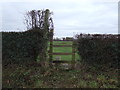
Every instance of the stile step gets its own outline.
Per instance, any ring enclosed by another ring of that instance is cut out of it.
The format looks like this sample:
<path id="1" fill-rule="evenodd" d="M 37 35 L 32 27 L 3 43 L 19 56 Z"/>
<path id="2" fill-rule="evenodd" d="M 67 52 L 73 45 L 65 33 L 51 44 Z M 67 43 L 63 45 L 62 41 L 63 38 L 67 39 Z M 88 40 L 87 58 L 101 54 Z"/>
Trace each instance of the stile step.
<path id="1" fill-rule="evenodd" d="M 51 62 L 56 63 L 70 63 L 71 61 L 59 60 L 54 60 Z"/>

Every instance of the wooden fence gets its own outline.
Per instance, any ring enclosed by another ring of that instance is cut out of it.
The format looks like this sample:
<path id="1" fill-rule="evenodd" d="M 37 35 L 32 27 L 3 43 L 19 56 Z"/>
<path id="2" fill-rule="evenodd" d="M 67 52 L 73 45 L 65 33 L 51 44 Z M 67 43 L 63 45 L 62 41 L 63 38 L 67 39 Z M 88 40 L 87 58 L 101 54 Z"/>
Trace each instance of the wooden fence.
<path id="1" fill-rule="evenodd" d="M 58 41 L 62 41 L 60 40 L 53 40 L 53 35 L 52 35 L 50 39 L 50 44 L 49 55 L 49 59 L 50 63 L 71 63 L 74 67 L 75 61 L 75 48 L 74 39 L 70 40 L 64 40 L 65 42 L 68 41 L 66 42 L 72 41 L 72 45 L 53 45 L 53 41 L 55 42 Z M 72 48 L 72 52 L 70 53 L 60 53 L 56 52 L 58 53 L 54 52 L 53 51 L 54 46 L 55 47 L 71 47 Z M 72 55 L 72 56 L 71 60 L 53 60 L 53 55 Z M 55 31 L 53 30 L 49 31 L 52 33 Z"/>

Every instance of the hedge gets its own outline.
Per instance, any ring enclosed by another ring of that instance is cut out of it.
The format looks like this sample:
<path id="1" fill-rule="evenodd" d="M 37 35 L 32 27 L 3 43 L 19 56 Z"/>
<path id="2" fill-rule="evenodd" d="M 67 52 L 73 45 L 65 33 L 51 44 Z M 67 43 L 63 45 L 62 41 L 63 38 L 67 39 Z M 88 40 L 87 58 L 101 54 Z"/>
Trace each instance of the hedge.
<path id="1" fill-rule="evenodd" d="M 41 58 L 47 57 L 45 56 L 46 54 L 44 53 L 46 53 L 44 49 L 46 49 L 44 48 L 48 46 L 46 45 L 45 45 L 48 40 L 46 37 L 45 39 L 43 34 L 44 30 L 36 29 L 35 29 L 31 29 L 33 30 L 29 30 L 24 32 L 2 32 L 2 62 L 4 66 L 4 64 L 17 63 L 31 61 L 35 61 L 37 59 L 38 55 L 41 55 Z"/>
<path id="2" fill-rule="evenodd" d="M 105 66 L 118 68 L 119 60 L 118 62 L 119 57 L 118 59 L 118 54 L 120 54 L 120 50 L 117 48 L 120 47 L 120 45 L 118 41 L 118 39 L 119 35 L 115 35 L 109 34 L 110 35 L 100 34 L 79 34 L 81 35 L 77 35 L 78 49 L 78 54 L 81 56 L 82 60 L 83 61 L 88 64 L 94 66 L 103 66 L 103 65 Z"/>

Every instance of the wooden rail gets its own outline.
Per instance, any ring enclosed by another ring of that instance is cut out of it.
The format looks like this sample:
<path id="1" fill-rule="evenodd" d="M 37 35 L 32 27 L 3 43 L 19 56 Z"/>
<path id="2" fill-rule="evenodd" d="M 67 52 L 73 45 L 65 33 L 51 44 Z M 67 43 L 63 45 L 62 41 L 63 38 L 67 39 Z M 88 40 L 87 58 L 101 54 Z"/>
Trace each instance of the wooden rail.
<path id="1" fill-rule="evenodd" d="M 53 47 L 72 47 L 72 45 L 53 45 Z"/>
<path id="2" fill-rule="evenodd" d="M 72 40 L 52 40 L 55 41 L 66 41 L 64 42 L 69 41 L 74 41 Z"/>
<path id="3" fill-rule="evenodd" d="M 54 55 L 72 55 L 74 53 L 51 53 Z"/>

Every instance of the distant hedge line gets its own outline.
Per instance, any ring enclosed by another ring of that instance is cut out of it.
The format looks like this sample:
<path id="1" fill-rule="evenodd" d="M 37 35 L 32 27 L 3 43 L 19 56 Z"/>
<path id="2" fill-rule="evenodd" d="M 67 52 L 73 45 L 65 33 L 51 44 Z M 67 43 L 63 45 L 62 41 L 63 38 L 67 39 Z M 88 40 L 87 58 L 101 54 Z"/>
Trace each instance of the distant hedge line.
<path id="1" fill-rule="evenodd" d="M 78 54 L 81 56 L 82 60 L 83 61 L 89 64 L 89 65 L 98 66 L 105 66 L 118 68 L 119 61 L 118 54 L 120 54 L 120 50 L 117 48 L 120 47 L 120 45 L 118 41 L 119 35 L 114 35 L 108 34 L 110 35 L 100 34 L 79 34 L 81 35 L 77 35 L 78 45 Z"/>
<path id="2" fill-rule="evenodd" d="M 47 48 L 47 44 L 45 43 L 49 40 L 46 38 L 44 38 L 43 33 L 44 30 L 36 29 L 31 29 L 33 30 L 29 30 L 24 32 L 2 32 L 2 63 L 5 64 L 16 63 L 29 61 L 32 60 L 30 61 L 35 61 L 39 54 L 41 53 L 41 58 L 44 57 L 45 53 L 44 47 L 46 46 Z"/>

